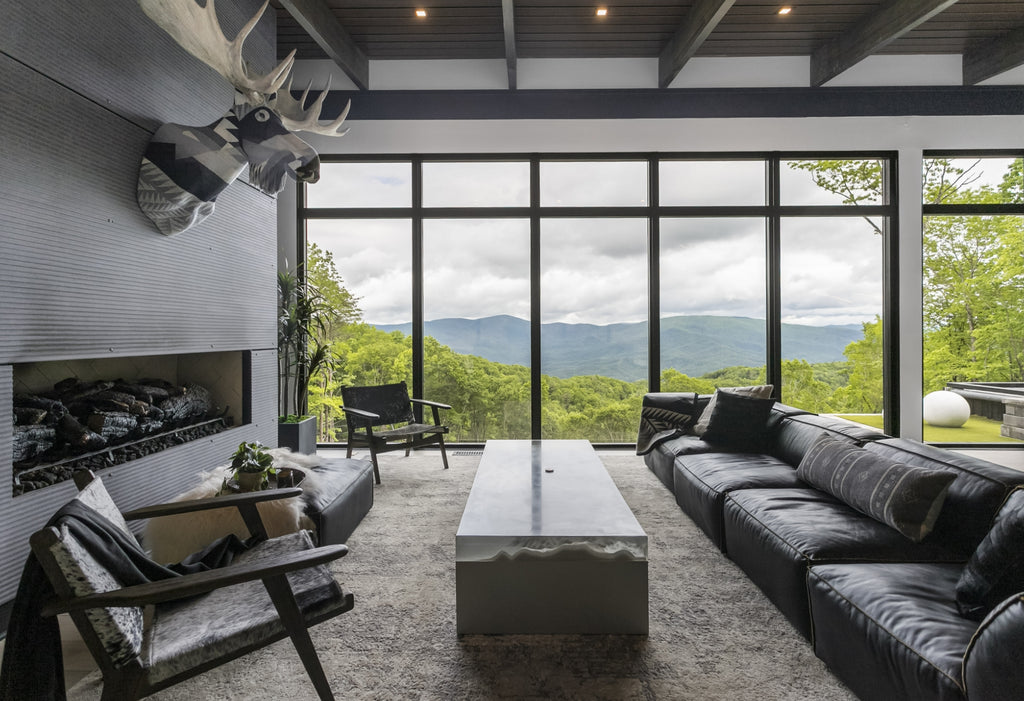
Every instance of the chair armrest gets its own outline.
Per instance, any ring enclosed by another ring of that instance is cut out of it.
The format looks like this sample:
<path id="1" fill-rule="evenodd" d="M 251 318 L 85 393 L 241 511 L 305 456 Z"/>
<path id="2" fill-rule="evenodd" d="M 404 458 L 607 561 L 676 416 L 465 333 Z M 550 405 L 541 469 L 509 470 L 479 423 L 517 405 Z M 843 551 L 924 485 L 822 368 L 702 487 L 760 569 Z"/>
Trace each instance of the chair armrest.
<path id="1" fill-rule="evenodd" d="M 263 579 L 327 563 L 344 556 L 348 553 L 348 547 L 342 544 L 319 547 L 277 557 L 260 559 L 241 565 L 229 565 L 225 567 L 163 580 L 130 586 L 115 590 L 52 602 L 43 607 L 41 615 L 50 616 L 62 613 L 94 608 L 143 606 L 191 597 L 224 587 L 259 579 Z"/>
<path id="2" fill-rule="evenodd" d="M 350 407 L 343 406 L 342 409 L 346 414 L 349 414 L 373 421 L 379 421 L 381 416 L 375 413 Z"/>
<path id="3" fill-rule="evenodd" d="M 411 402 L 427 406 L 434 407 L 442 409 L 453 409 L 450 405 L 432 401 L 421 399 L 410 399 Z"/>
<path id="4" fill-rule="evenodd" d="M 207 498 L 166 503 L 138 508 L 122 513 L 123 517 L 128 520 L 136 520 L 191 512 L 211 509 L 231 507 L 239 507 L 248 504 L 294 497 L 302 494 L 302 489 L 297 487 L 290 487 L 232 494 L 227 494 Z"/>
<path id="5" fill-rule="evenodd" d="M 142 518 L 150 518 L 217 508 L 236 508 L 250 534 L 264 541 L 270 537 L 257 507 L 257 503 L 302 495 L 302 488 L 292 487 L 234 494 L 222 495 L 203 499 L 174 502 L 133 510 L 122 515 L 127 519 L 136 520 Z"/>

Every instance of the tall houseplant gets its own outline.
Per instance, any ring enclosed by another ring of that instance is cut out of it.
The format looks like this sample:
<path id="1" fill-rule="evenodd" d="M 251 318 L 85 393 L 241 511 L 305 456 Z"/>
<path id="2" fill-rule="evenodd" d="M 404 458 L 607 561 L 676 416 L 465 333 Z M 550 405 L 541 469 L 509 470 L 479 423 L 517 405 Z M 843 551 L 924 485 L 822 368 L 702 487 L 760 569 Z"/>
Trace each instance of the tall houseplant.
<path id="1" fill-rule="evenodd" d="M 310 453 L 315 451 L 315 417 L 307 417 L 310 378 L 319 370 L 326 369 L 334 359 L 328 339 L 329 327 L 336 314 L 319 291 L 302 279 L 302 265 L 294 272 L 286 270 L 278 272 L 278 290 L 279 412 L 279 443 L 294 450 Z M 310 429 L 289 428 L 305 420 L 309 422 Z M 312 437 L 304 441 L 292 437 L 292 433 L 302 433 Z"/>

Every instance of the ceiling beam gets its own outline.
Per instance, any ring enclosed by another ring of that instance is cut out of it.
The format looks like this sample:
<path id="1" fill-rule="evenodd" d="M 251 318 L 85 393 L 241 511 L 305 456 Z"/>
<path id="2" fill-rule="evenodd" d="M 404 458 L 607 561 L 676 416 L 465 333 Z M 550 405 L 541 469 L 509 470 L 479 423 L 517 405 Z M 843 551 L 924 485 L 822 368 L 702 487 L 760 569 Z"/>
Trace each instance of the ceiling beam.
<path id="1" fill-rule="evenodd" d="M 886 4 L 831 40 L 819 46 L 811 54 L 811 85 L 817 88 L 899 37 L 953 5 L 957 0 L 895 0 Z"/>
<path id="2" fill-rule="evenodd" d="M 512 90 L 516 89 L 517 71 L 517 53 L 515 36 L 514 13 L 514 0 L 502 0 L 502 13 L 505 53 L 508 78 L 508 89 Z"/>
<path id="3" fill-rule="evenodd" d="M 323 0 L 280 0 L 281 4 L 334 62 L 349 76 L 359 89 L 364 90 L 369 88 L 368 60 L 365 54 L 355 43 Z"/>
<path id="4" fill-rule="evenodd" d="M 974 85 L 984 80 L 1024 64 L 1024 27 L 1019 27 L 1002 36 L 983 43 L 966 51 L 963 56 L 963 85 Z"/>
<path id="5" fill-rule="evenodd" d="M 693 57 L 698 49 L 733 5 L 736 0 L 696 0 L 673 36 L 663 49 L 659 57 L 659 87 L 666 89 L 689 59 Z"/>

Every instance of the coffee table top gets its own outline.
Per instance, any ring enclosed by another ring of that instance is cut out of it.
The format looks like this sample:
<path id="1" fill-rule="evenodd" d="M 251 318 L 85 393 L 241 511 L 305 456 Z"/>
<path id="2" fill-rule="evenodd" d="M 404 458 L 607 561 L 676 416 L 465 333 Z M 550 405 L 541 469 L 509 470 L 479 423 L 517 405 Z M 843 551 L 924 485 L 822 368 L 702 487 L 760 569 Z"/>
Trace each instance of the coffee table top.
<path id="1" fill-rule="evenodd" d="M 589 442 L 584 440 L 496 440 L 487 442 L 456 537 L 456 561 L 486 561 L 500 557 L 577 559 L 582 557 L 647 559 L 647 536 L 626 503 Z"/>

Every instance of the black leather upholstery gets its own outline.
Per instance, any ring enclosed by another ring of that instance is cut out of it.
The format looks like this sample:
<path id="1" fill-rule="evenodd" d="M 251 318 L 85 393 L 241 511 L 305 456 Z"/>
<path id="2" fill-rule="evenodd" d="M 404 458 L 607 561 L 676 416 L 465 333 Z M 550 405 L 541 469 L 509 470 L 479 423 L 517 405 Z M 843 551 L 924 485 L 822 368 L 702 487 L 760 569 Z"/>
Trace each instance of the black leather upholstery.
<path id="1" fill-rule="evenodd" d="M 986 461 L 908 440 L 891 438 L 877 443 L 866 445 L 865 449 L 883 456 L 912 465 L 954 470 L 960 476 L 952 482 L 944 505 L 930 537 L 941 541 L 954 550 L 966 561 L 991 527 L 994 516 L 1010 492 L 1024 481 L 1024 475 L 1019 471 L 993 464 Z"/>
<path id="2" fill-rule="evenodd" d="M 963 561 L 952 554 L 940 543 L 927 538 L 920 543 L 914 543 L 892 528 L 858 512 L 837 499 L 816 489 L 754 489 L 731 492 L 724 504 L 724 534 L 727 551 L 732 559 L 765 593 L 804 637 L 811 637 L 811 627 L 805 589 L 806 568 L 813 563 L 891 561 L 906 562 Z"/>
<path id="3" fill-rule="evenodd" d="M 653 450 L 644 456 L 645 462 L 651 470 L 670 491 L 674 491 L 674 481 L 673 466 L 677 456 L 705 453 L 723 453 L 722 449 L 705 442 L 697 436 L 689 435 L 684 435 L 666 441 L 660 444 Z"/>
<path id="4" fill-rule="evenodd" d="M 372 463 L 366 460 L 352 459 L 331 459 L 312 469 L 312 478 L 316 483 L 316 489 L 303 493 L 306 500 L 306 513 L 315 524 L 318 544 L 344 544 L 373 505 L 374 493 Z"/>
<path id="5" fill-rule="evenodd" d="M 1024 676 L 1021 672 L 1021 660 L 1024 649 L 1024 593 L 1007 599 L 986 618 L 975 633 L 964 659 L 963 675 L 968 698 L 974 701 L 1018 701 L 1024 698 Z"/>
<path id="6" fill-rule="evenodd" d="M 814 651 L 861 699 L 932 699 L 944 701 L 964 699 L 961 668 L 964 653 L 977 626 L 975 622 L 960 617 L 950 595 L 962 567 L 956 564 L 884 564 L 833 565 L 812 567 L 808 575 L 808 592 L 814 623 Z"/>
<path id="7" fill-rule="evenodd" d="M 732 490 L 771 487 L 803 487 L 803 483 L 797 478 L 795 469 L 777 458 L 765 455 L 711 453 L 679 456 L 675 461 L 673 486 L 677 503 L 682 509 L 708 536 L 722 551 L 726 551 L 723 529 L 723 508 L 726 494 Z"/>
<path id="8" fill-rule="evenodd" d="M 799 464 L 807 449 L 824 433 L 837 439 L 846 440 L 858 445 L 886 438 L 886 435 L 869 427 L 836 418 L 809 414 L 791 415 L 780 421 L 776 433 L 773 452 L 775 456 L 795 467 Z"/>

